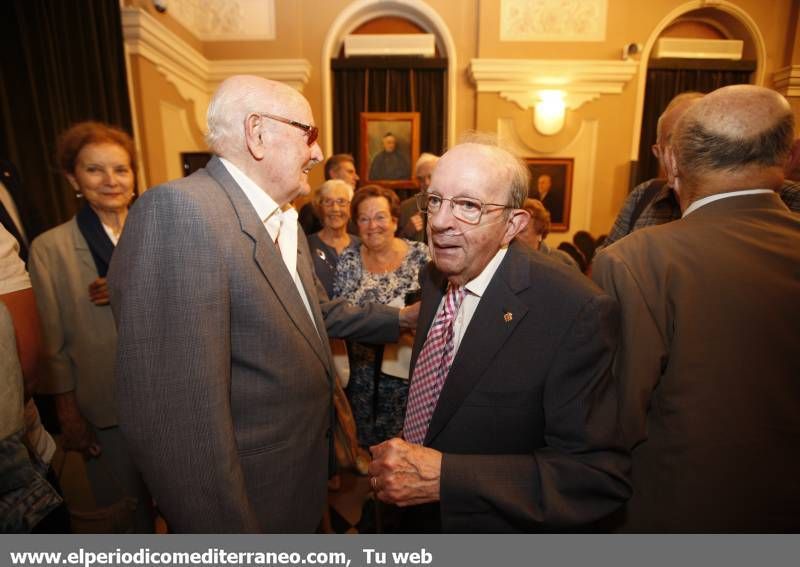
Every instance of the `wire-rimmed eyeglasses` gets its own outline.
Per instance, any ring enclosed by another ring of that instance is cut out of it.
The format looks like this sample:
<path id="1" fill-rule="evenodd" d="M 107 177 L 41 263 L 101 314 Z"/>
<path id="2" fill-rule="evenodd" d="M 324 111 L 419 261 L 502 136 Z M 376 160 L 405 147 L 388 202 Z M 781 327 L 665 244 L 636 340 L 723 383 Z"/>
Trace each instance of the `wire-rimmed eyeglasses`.
<path id="1" fill-rule="evenodd" d="M 313 145 L 316 140 L 318 139 L 319 131 L 318 127 L 296 121 L 272 114 L 263 112 L 258 112 L 257 114 L 292 126 L 300 129 L 304 131 L 307 137 L 307 143 L 309 147 Z"/>
<path id="2" fill-rule="evenodd" d="M 487 207 L 495 207 L 500 208 L 495 210 L 513 208 L 508 205 L 497 204 L 493 203 L 485 203 L 479 199 L 464 197 L 445 198 L 434 193 L 419 193 L 416 195 L 417 207 L 420 212 L 425 214 L 430 213 L 434 214 L 438 212 L 444 201 L 449 201 L 452 214 L 457 219 L 470 224 L 479 224 L 483 214 L 487 212 Z"/>

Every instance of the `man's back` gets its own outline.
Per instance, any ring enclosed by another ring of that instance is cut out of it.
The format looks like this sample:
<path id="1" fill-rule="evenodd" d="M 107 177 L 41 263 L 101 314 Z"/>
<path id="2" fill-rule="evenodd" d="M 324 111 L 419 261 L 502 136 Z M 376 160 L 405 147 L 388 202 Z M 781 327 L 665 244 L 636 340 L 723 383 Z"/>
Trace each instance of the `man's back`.
<path id="1" fill-rule="evenodd" d="M 800 528 L 797 512 L 800 508 L 800 461 L 796 449 L 800 433 L 800 360 L 797 356 L 797 332 L 800 313 L 800 219 L 788 211 L 775 194 L 730 197 L 706 205 L 679 221 L 637 232 L 601 253 L 595 263 L 595 279 L 619 297 L 623 308 L 623 347 L 616 364 L 624 391 L 623 424 L 627 440 L 634 448 L 634 494 L 627 508 L 628 516 L 623 528 L 638 531 L 778 531 Z"/>

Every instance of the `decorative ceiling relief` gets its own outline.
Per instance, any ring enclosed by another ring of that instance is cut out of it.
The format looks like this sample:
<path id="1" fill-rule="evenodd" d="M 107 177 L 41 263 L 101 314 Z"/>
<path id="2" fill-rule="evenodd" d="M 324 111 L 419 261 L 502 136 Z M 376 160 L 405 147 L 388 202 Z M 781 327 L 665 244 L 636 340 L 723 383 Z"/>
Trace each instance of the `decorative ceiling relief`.
<path id="1" fill-rule="evenodd" d="M 202 41 L 275 40 L 275 7 L 274 0 L 169 0 L 169 14 Z"/>
<path id="2" fill-rule="evenodd" d="M 500 41 L 553 41 L 576 42 L 604 41 L 606 36 L 607 0 L 501 0 Z"/>

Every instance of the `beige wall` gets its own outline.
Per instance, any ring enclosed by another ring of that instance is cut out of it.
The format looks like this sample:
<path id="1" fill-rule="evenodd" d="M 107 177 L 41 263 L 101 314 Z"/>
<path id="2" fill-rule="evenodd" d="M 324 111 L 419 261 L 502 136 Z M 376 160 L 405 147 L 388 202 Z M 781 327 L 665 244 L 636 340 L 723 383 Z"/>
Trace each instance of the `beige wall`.
<path id="1" fill-rule="evenodd" d="M 153 63 L 142 57 L 135 55 L 130 55 L 129 62 L 131 74 L 135 79 L 131 87 L 137 131 L 137 141 L 142 157 L 141 161 L 144 171 L 144 178 L 148 187 L 181 176 L 180 152 L 205 151 L 206 147 L 203 138 L 203 134 L 194 119 L 194 102 L 185 99 L 177 90 L 157 69 Z"/>
<path id="2" fill-rule="evenodd" d="M 499 40 L 500 0 L 429 0 L 426 5 L 435 10 L 446 24 L 455 44 L 457 57 L 456 134 L 472 129 L 496 131 L 500 122 L 510 125 L 525 154 L 558 156 L 567 149 L 575 153 L 576 170 L 581 166 L 581 176 L 576 175 L 575 195 L 582 208 L 573 220 L 570 234 L 550 236 L 551 245 L 571 236 L 573 231 L 584 228 L 596 235 L 608 231 L 627 192 L 630 161 L 637 145 L 637 106 L 642 96 L 643 82 L 639 73 L 626 83 L 621 94 L 603 95 L 568 114 L 565 129 L 554 137 L 540 136 L 532 126 L 532 110 L 524 110 L 492 93 L 478 94 L 467 73 L 472 58 L 619 60 L 622 46 L 628 43 L 647 43 L 670 14 L 700 3 L 675 0 L 609 0 L 605 42 L 503 42 Z M 313 67 L 304 91 L 319 124 L 323 117 L 322 48 L 332 24 L 349 4 L 349 0 L 276 0 L 276 40 L 256 42 L 199 42 L 167 14 L 156 14 L 146 1 L 142 4 L 154 17 L 209 60 L 234 59 L 306 59 Z M 198 110 L 149 62 L 138 56 L 130 57 L 138 126 L 149 185 L 167 180 L 174 169 L 166 156 L 182 147 L 182 151 L 202 149 L 202 126 L 192 119 L 178 136 L 173 130 L 180 121 L 180 108 L 190 120 Z M 797 8 L 791 0 L 736 0 L 735 5 L 751 17 L 763 37 L 766 57 L 762 64 L 766 84 L 770 86 L 773 72 L 789 64 L 800 64 L 795 36 L 798 28 Z M 312 173 L 312 184 L 322 181 L 321 167 Z M 166 123 L 173 131 L 164 131 Z"/>

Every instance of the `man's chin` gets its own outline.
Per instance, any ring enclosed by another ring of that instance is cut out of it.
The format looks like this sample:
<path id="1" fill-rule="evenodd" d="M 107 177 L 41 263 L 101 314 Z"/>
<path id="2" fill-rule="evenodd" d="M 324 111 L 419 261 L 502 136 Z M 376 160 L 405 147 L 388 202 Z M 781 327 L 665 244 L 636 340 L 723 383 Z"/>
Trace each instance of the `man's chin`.
<path id="1" fill-rule="evenodd" d="M 460 267 L 460 263 L 462 258 L 461 252 L 461 248 L 453 247 L 446 247 L 442 248 L 438 247 L 433 247 L 431 250 L 434 262 L 438 269 L 442 272 L 446 274 L 456 273 Z"/>
<path id="2" fill-rule="evenodd" d="M 311 190 L 310 184 L 308 183 L 307 179 L 302 179 L 298 186 L 297 196 L 306 196 L 310 194 Z"/>

